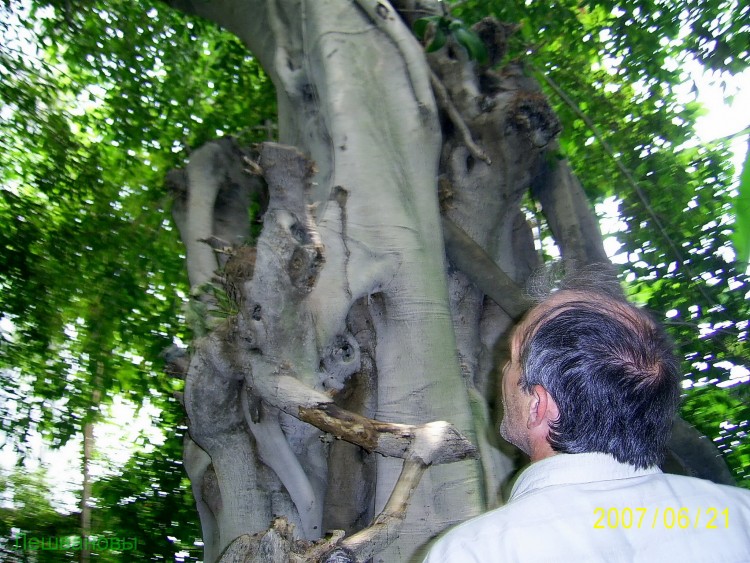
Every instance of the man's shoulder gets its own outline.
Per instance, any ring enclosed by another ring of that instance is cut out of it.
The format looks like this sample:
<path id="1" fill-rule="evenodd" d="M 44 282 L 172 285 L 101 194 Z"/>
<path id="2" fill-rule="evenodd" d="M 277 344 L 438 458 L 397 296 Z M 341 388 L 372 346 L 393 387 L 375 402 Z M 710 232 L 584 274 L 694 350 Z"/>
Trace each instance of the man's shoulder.
<path id="1" fill-rule="evenodd" d="M 653 476 L 655 478 L 676 486 L 694 489 L 701 491 L 708 491 L 723 494 L 750 495 L 750 489 L 742 487 L 716 483 L 709 480 L 697 477 L 667 473 L 660 473 Z"/>
<path id="2" fill-rule="evenodd" d="M 514 498 L 509 503 L 486 516 L 500 523 L 504 521 L 519 522 L 527 516 L 537 519 L 540 512 L 555 518 L 570 522 L 578 518 L 590 519 L 593 510 L 600 508 L 644 507 L 663 508 L 672 507 L 676 510 L 685 507 L 691 510 L 709 507 L 733 508 L 733 512 L 750 522 L 750 490 L 742 487 L 717 484 L 700 478 L 658 472 L 649 474 L 617 479 L 601 479 L 596 481 L 572 483 L 560 483 L 528 489 Z"/>
<path id="3" fill-rule="evenodd" d="M 585 497 L 588 493 L 593 497 L 599 496 L 623 499 L 641 497 L 652 502 L 665 501 L 672 499 L 691 499 L 695 502 L 713 499 L 722 499 L 727 503 L 740 505 L 750 510 L 750 489 L 722 484 L 718 484 L 708 480 L 696 477 L 658 472 L 653 474 L 626 479 L 596 482 L 573 485 L 571 490 L 564 486 L 557 492 L 566 495 L 573 490 Z M 553 490 L 546 493 L 543 489 L 536 492 L 543 496 L 547 494 L 554 494 Z"/>
<path id="4" fill-rule="evenodd" d="M 612 560 L 650 560 L 644 555 L 651 552 L 668 553 L 733 554 L 750 539 L 750 489 L 716 484 L 699 478 L 657 473 L 647 475 L 609 482 L 562 484 L 534 489 L 502 506 L 453 528 L 436 545 L 427 562 L 466 561 L 501 561 L 513 557 L 537 542 L 541 534 L 547 538 L 547 543 L 563 553 L 592 556 L 588 560 L 594 560 L 597 554 L 610 553 L 613 545 L 623 549 L 621 556 L 608 558 Z M 546 545 L 537 546 L 537 554 L 546 553 Z"/>
<path id="5" fill-rule="evenodd" d="M 704 495 L 710 497 L 717 497 L 726 498 L 729 502 L 736 501 L 742 504 L 746 504 L 750 509 L 750 489 L 739 486 L 734 486 L 722 484 L 718 484 L 708 480 L 696 477 L 662 473 L 658 478 L 672 489 L 681 494 L 688 494 L 691 496 L 699 496 Z"/>

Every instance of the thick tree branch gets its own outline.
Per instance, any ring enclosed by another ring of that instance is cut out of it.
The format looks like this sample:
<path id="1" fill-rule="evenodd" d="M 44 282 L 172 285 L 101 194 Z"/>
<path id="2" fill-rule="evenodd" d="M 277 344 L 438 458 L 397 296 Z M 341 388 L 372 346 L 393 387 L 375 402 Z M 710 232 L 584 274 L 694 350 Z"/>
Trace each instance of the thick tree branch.
<path id="1" fill-rule="evenodd" d="M 418 105 L 426 111 L 431 105 L 432 94 L 428 77 L 426 77 L 423 53 L 418 42 L 411 32 L 403 23 L 399 15 L 391 8 L 387 2 L 379 2 L 371 0 L 355 0 L 357 4 L 369 17 L 374 24 L 391 40 L 398 50 L 404 61 Z"/>
<path id="2" fill-rule="evenodd" d="M 445 241 L 446 253 L 455 266 L 466 274 L 484 294 L 493 299 L 513 320 L 519 320 L 529 307 L 530 302 L 515 282 L 501 270 L 488 254 L 464 231 L 448 218 L 443 218 L 443 232 Z"/>
<path id="3" fill-rule="evenodd" d="M 417 487 L 427 467 L 426 465 L 418 461 L 405 461 L 399 478 L 384 509 L 369 527 L 341 541 L 339 546 L 354 555 L 353 561 L 357 563 L 364 563 L 383 550 L 389 545 L 394 537 L 398 535 L 398 531 L 406 516 L 408 505 L 413 492 Z"/>
<path id="4" fill-rule="evenodd" d="M 418 426 L 383 422 L 367 418 L 347 411 L 329 403 L 316 408 L 299 407 L 299 419 L 309 423 L 340 438 L 360 446 L 369 451 L 373 451 L 387 456 L 419 461 L 427 465 L 449 463 L 469 458 L 476 458 L 476 448 L 450 424 L 446 422 L 433 422 Z"/>

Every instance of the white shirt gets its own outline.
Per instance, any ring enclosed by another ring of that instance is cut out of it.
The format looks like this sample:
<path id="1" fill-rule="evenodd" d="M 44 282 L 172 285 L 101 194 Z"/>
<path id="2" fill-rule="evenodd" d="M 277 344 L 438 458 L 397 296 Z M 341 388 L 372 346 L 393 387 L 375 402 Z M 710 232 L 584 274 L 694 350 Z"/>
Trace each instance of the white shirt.
<path id="1" fill-rule="evenodd" d="M 750 562 L 750 490 L 715 484 L 701 479 L 665 474 L 657 468 L 642 470 L 618 462 L 608 454 L 589 453 L 585 454 L 558 454 L 535 463 L 520 474 L 506 505 L 460 525 L 449 532 L 433 546 L 424 563 L 563 562 L 605 561 L 610 562 L 710 562 L 725 563 Z"/>

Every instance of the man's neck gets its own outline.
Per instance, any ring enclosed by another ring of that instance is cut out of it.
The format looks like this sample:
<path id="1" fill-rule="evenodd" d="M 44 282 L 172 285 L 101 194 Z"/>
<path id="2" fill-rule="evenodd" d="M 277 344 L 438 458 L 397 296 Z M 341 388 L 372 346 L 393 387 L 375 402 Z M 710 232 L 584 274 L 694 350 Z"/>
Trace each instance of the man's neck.
<path id="1" fill-rule="evenodd" d="M 558 453 L 551 446 L 545 437 L 543 440 L 531 440 L 530 447 L 529 457 L 532 462 L 534 462 L 554 456 Z"/>

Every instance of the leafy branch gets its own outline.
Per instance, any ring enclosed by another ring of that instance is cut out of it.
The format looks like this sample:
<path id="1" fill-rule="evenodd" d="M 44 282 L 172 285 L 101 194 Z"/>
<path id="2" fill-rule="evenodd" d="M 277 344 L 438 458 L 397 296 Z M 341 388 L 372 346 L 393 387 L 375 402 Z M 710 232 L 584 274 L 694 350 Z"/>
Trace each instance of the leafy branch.
<path id="1" fill-rule="evenodd" d="M 423 41 L 429 37 L 425 47 L 426 52 L 434 52 L 442 48 L 451 37 L 466 49 L 470 59 L 486 65 L 489 59 L 486 47 L 477 34 L 467 27 L 463 21 L 446 15 L 435 15 L 415 20 L 413 27 L 413 31 L 418 38 Z"/>

